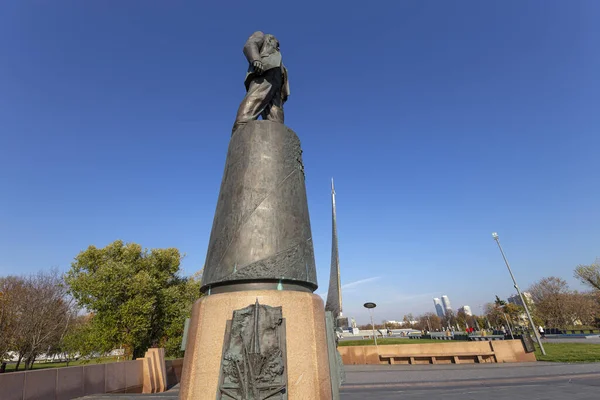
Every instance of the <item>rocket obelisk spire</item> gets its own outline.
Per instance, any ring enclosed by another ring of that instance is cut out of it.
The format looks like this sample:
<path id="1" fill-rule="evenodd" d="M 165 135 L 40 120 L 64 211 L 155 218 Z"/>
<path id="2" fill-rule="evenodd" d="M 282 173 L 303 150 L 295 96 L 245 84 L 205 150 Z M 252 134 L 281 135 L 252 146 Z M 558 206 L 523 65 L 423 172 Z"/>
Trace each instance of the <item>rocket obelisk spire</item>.
<path id="1" fill-rule="evenodd" d="M 338 248 L 337 225 L 336 214 L 335 191 L 332 177 L 331 187 L 332 205 L 332 243 L 331 266 L 329 286 L 325 310 L 332 312 L 334 319 L 342 316 L 342 298 Z"/>

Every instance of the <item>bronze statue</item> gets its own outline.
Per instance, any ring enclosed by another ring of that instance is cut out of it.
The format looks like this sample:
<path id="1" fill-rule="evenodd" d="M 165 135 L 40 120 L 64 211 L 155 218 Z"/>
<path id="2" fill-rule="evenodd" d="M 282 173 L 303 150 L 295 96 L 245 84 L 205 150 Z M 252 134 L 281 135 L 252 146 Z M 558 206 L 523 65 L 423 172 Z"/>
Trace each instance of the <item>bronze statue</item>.
<path id="1" fill-rule="evenodd" d="M 284 115 L 283 106 L 290 93 L 286 69 L 283 64 L 278 41 L 273 35 L 257 31 L 250 36 L 243 49 L 244 54 L 249 62 L 249 66 L 245 81 L 247 93 L 239 107 L 233 128 L 232 134 L 241 126 L 252 120 L 256 120 L 260 116 L 267 120 L 284 123 Z"/>
<path id="2" fill-rule="evenodd" d="M 305 178 L 300 141 L 297 135 L 283 124 L 283 104 L 289 94 L 286 69 L 283 65 L 277 38 L 256 31 L 246 42 L 243 51 L 250 64 L 246 80 L 247 94 L 239 108 L 230 141 L 203 272 L 201 292 L 208 295 L 247 290 L 287 290 L 313 292 L 318 288 L 312 238 L 305 185 Z M 257 120 L 261 114 L 264 120 Z"/>

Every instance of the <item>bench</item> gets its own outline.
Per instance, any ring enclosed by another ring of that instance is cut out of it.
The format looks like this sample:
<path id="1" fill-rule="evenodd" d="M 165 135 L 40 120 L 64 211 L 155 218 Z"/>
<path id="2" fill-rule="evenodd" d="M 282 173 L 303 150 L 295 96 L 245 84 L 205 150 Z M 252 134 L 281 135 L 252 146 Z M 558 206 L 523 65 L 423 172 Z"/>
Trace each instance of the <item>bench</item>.
<path id="1" fill-rule="evenodd" d="M 395 360 L 406 359 L 409 364 L 415 364 L 415 359 L 428 358 L 431 364 L 437 364 L 437 358 L 450 358 L 453 363 L 457 364 L 461 363 L 459 357 L 472 357 L 478 363 L 484 363 L 484 357 L 492 359 L 492 362 L 497 362 L 494 352 L 490 351 L 491 352 L 466 352 L 462 353 L 436 354 L 403 354 L 399 355 L 395 354 L 380 354 L 379 357 L 383 360 L 388 360 L 389 364 L 396 364 Z"/>

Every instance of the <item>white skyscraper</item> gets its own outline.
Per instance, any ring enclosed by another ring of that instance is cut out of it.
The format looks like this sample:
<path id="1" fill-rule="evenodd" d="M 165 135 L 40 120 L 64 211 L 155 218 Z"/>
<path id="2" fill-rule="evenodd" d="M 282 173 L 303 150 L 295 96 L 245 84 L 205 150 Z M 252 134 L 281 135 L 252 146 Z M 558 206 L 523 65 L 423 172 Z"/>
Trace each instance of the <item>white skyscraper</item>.
<path id="1" fill-rule="evenodd" d="M 463 311 L 467 316 L 471 316 L 473 315 L 471 310 L 470 306 L 466 305 L 459 309 L 459 311 Z"/>
<path id="2" fill-rule="evenodd" d="M 434 298 L 433 300 L 437 316 L 441 318 L 444 317 L 445 313 L 443 308 L 442 303 L 439 298 Z"/>
<path id="3" fill-rule="evenodd" d="M 521 306 L 523 306 L 523 302 L 518 294 L 516 294 L 507 298 L 508 302 L 511 303 Z M 522 294 L 525 299 L 528 303 L 529 304 L 533 304 L 533 302 L 532 295 L 528 292 L 522 292 Z"/>
<path id="4" fill-rule="evenodd" d="M 442 298 L 441 298 L 445 313 L 450 312 L 452 311 L 451 304 L 449 299 L 447 295 L 443 295 Z"/>

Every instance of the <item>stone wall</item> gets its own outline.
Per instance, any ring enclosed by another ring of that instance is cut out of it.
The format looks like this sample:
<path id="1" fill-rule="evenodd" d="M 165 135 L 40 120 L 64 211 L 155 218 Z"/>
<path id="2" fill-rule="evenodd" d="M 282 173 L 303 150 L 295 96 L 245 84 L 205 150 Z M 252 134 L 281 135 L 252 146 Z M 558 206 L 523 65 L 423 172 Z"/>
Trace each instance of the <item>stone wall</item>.
<path id="1" fill-rule="evenodd" d="M 107 393 L 142 393 L 145 359 L 101 364 L 91 364 L 78 366 L 6 373 L 0 374 L 0 400 L 68 400 L 87 395 Z M 180 378 L 184 359 L 165 360 L 167 384 L 169 388 L 178 383 Z"/>
<path id="2" fill-rule="evenodd" d="M 391 363 L 453 363 L 495 362 L 499 363 L 512 362 L 532 362 L 536 361 L 534 353 L 526 353 L 521 340 L 501 340 L 487 342 L 463 341 L 457 342 L 412 344 L 369 346 L 340 346 L 338 349 L 345 365 L 376 364 L 390 364 L 389 356 L 395 356 L 398 358 Z"/>
<path id="3" fill-rule="evenodd" d="M 53 368 L 0 374 L 0 399 L 7 400 L 41 400 L 46 399 L 67 400 L 91 394 L 106 393 L 141 393 L 143 380 L 143 365 L 142 360 L 129 361 L 101 364 L 91 364 L 79 366 L 60 368 Z"/>

